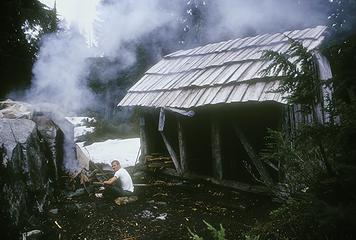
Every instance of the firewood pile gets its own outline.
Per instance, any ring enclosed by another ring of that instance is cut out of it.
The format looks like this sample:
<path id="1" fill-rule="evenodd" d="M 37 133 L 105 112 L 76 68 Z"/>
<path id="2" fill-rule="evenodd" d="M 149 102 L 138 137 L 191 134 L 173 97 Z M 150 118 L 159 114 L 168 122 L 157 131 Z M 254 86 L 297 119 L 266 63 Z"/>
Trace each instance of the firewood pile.
<path id="1" fill-rule="evenodd" d="M 162 168 L 174 168 L 174 165 L 172 160 L 171 157 L 164 155 L 160 153 L 151 153 L 150 155 L 146 155 L 145 158 L 145 162 L 147 167 L 151 169 Z"/>

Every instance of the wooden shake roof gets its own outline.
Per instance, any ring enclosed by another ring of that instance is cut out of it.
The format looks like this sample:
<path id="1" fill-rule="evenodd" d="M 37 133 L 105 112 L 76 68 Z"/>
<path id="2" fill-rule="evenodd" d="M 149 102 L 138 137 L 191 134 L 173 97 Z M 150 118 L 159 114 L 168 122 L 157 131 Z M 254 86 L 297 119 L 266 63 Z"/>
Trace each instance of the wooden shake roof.
<path id="1" fill-rule="evenodd" d="M 278 87 L 279 82 L 278 77 L 269 76 L 265 77 L 261 76 L 260 71 L 268 66 L 271 62 L 261 59 L 262 50 L 272 50 L 284 53 L 290 46 L 287 36 L 301 42 L 309 50 L 318 49 L 324 38 L 325 26 L 319 26 L 302 30 L 289 31 L 282 33 L 260 35 L 253 37 L 241 38 L 217 43 L 213 43 L 191 49 L 178 51 L 165 56 L 156 64 L 148 70 L 145 74 L 128 92 L 118 106 L 170 107 L 188 109 L 211 104 L 253 101 L 272 101 L 284 103 L 281 94 L 269 92 Z"/>

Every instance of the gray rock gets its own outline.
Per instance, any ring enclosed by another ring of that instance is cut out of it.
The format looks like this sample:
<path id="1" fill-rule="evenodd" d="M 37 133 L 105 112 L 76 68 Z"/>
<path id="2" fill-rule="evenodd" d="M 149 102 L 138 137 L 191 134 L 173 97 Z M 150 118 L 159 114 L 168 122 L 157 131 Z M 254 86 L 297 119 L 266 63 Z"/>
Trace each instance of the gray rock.
<path id="1" fill-rule="evenodd" d="M 61 170 L 63 162 L 63 139 L 64 139 L 62 131 L 59 128 L 51 119 L 46 116 L 41 115 L 41 116 L 37 115 L 33 117 L 33 121 L 37 124 L 37 128 L 40 134 L 43 139 L 42 139 L 49 148 L 50 160 L 51 160 L 50 164 L 53 168 L 53 172 L 55 180 L 59 180 L 59 174 Z"/>
<path id="2" fill-rule="evenodd" d="M 4 118 L 6 119 L 0 119 L 0 143 L 2 143 L 7 151 L 7 155 L 10 160 L 11 158 L 15 148 L 19 143 L 24 144 L 27 140 L 31 134 L 31 133 L 35 131 L 36 126 L 34 122 L 30 120 L 24 119 L 8 119 Z"/>
<path id="3" fill-rule="evenodd" d="M 26 226 L 37 227 L 30 219 L 35 219 L 42 212 L 43 212 L 54 189 L 55 184 L 63 167 L 63 155 L 73 160 L 75 156 L 72 127 L 62 129 L 57 126 L 68 126 L 62 123 L 66 120 L 50 112 L 47 113 L 39 109 L 34 110 L 34 107 L 26 103 L 18 102 L 8 100 L 0 103 L 0 210 L 0 221 L 7 224 L 3 227 L 11 229 L 20 229 Z M 64 144 L 70 151 L 64 152 Z M 64 134 L 63 131 L 68 130 L 69 134 Z M 39 235 L 34 234 L 35 238 Z"/>
<path id="4" fill-rule="evenodd" d="M 43 144 L 43 140 L 38 133 L 36 125 L 33 121 L 26 119 L 0 119 L 0 144 L 1 148 L 0 155 L 0 196 L 2 204 L 2 217 L 10 221 L 13 225 L 21 227 L 26 224 L 29 216 L 37 213 L 42 210 L 47 198 L 50 193 L 49 162 L 51 161 L 50 156 L 44 154 L 49 151 L 49 147 Z"/>

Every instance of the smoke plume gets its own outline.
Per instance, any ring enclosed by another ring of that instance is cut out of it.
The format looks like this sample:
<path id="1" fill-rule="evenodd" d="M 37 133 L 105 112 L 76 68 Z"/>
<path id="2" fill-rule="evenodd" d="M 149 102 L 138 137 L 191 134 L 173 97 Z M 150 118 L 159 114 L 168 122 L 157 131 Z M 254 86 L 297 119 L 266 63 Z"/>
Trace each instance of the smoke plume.
<path id="1" fill-rule="evenodd" d="M 209 25 L 214 27 L 207 29 L 207 34 L 210 41 L 218 41 L 222 38 L 228 38 L 250 36 L 267 33 L 281 32 L 289 30 L 301 29 L 327 23 L 327 17 L 328 1 L 326 0 L 261 0 L 220 0 L 211 3 L 210 8 Z"/>
<path id="2" fill-rule="evenodd" d="M 120 59 L 120 65 L 114 65 L 115 69 L 106 69 L 107 73 L 102 73 L 103 76 L 108 75 L 109 78 L 116 74 L 120 70 L 128 67 L 135 63 L 135 55 L 132 49 L 125 48 L 125 45 L 133 42 L 159 27 L 173 22 L 177 17 L 177 9 L 174 4 L 167 4 L 160 0 L 142 1 L 144 0 L 122 0 L 120 1 L 103 1 L 97 6 L 98 18 L 93 24 L 93 29 L 94 35 L 81 34 L 78 27 L 72 25 L 69 29 L 48 35 L 43 38 L 39 53 L 38 58 L 33 68 L 33 74 L 32 87 L 26 94 L 26 100 L 35 103 L 41 103 L 46 102 L 55 104 L 67 112 L 79 112 L 92 105 L 96 102 L 95 96 L 87 86 L 87 79 L 90 72 L 89 65 L 87 59 L 97 57 L 105 57 L 109 59 Z M 89 43 L 93 45 L 88 46 L 88 38 L 90 39 Z"/>

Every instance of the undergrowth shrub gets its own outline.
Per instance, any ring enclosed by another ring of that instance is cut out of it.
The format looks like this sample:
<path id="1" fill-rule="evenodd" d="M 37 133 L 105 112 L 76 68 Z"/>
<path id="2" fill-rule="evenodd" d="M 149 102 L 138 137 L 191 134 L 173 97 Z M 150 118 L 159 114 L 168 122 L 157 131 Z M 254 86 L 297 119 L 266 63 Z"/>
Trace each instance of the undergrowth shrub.
<path id="1" fill-rule="evenodd" d="M 356 135 L 356 103 L 339 100 L 329 101 L 329 106 L 325 106 L 331 117 L 329 122 L 320 123 L 316 121 L 307 125 L 301 125 L 288 135 L 278 131 L 270 130 L 266 139 L 267 145 L 261 154 L 262 160 L 274 170 L 277 184 L 272 192 L 281 205 L 270 213 L 269 220 L 254 227 L 242 237 L 246 239 L 270 240 L 301 239 L 356 239 L 356 168 L 354 140 Z M 281 80 L 281 86 L 274 92 L 291 93 L 286 99 L 290 104 L 300 104 L 307 113 L 315 114 L 315 105 L 320 99 L 318 92 L 322 83 L 318 82 L 311 52 L 305 49 L 302 44 L 290 39 L 291 48 L 284 54 L 272 51 L 265 52 L 264 59 L 273 62 L 264 72 L 265 74 L 272 73 L 286 75 Z M 292 56 L 298 60 L 291 62 L 287 59 Z"/>
<path id="2" fill-rule="evenodd" d="M 311 194 L 304 194 L 297 199 L 290 199 L 275 210 L 271 211 L 269 221 L 263 224 L 258 225 L 245 235 L 245 239 L 272 240 L 301 239 L 309 240 L 328 239 L 355 239 L 356 219 L 356 209 L 354 204 L 346 203 L 333 204 L 320 199 Z"/>
<path id="3" fill-rule="evenodd" d="M 219 229 L 217 229 L 207 222 L 203 220 L 204 224 L 208 227 L 207 228 L 210 232 L 211 236 L 213 240 L 225 240 L 225 230 L 221 224 L 220 223 Z M 188 231 L 190 235 L 190 238 L 194 240 L 204 240 L 204 238 L 199 236 L 199 235 L 193 232 L 188 228 Z"/>
<path id="4" fill-rule="evenodd" d="M 78 141 L 85 142 L 85 145 L 89 145 L 96 142 L 104 141 L 108 139 L 129 138 L 134 137 L 138 137 L 138 130 L 136 124 L 130 124 L 126 122 L 117 122 L 110 120 L 106 120 L 102 118 L 96 117 L 94 121 L 85 121 L 85 125 L 89 127 L 94 127 L 94 131 L 86 134 L 80 137 L 79 137 Z"/>
<path id="5" fill-rule="evenodd" d="M 325 175 L 325 167 L 320 159 L 321 154 L 319 149 L 310 143 L 311 139 L 300 139 L 296 138 L 295 141 L 290 141 L 282 132 L 271 130 L 269 128 L 266 140 L 266 148 L 261 153 L 261 159 L 269 165 L 272 165 L 274 170 L 277 172 L 277 183 L 278 183 L 274 192 L 281 200 L 286 200 L 293 197 L 296 194 L 307 191 L 310 187 L 316 183 L 320 176 Z"/>

